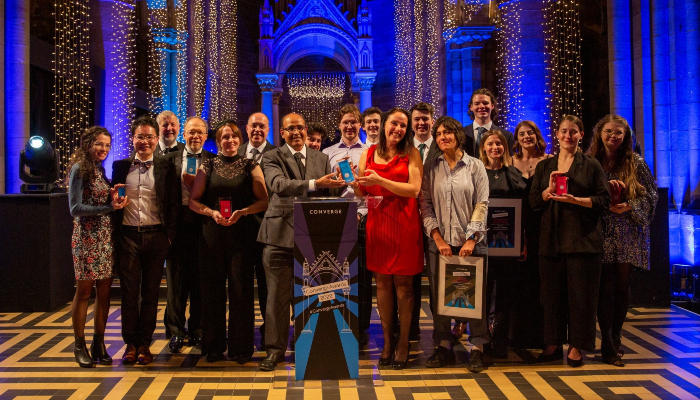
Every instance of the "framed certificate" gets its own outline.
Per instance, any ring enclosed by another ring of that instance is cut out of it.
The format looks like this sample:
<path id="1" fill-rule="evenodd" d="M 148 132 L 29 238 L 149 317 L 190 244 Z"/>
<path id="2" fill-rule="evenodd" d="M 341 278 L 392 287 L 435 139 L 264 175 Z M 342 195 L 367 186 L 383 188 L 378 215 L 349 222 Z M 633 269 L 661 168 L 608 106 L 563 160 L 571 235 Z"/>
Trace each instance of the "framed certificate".
<path id="1" fill-rule="evenodd" d="M 437 311 L 439 315 L 448 316 L 459 319 L 482 319 L 484 307 L 483 295 L 485 291 L 484 256 L 462 257 L 455 256 L 447 257 L 440 254 L 439 263 L 438 304 Z"/>
<path id="2" fill-rule="evenodd" d="M 495 199 L 489 199 L 488 212 L 486 241 L 488 248 L 488 255 L 492 257 L 521 257 L 521 239 L 522 199 L 493 198 Z"/>

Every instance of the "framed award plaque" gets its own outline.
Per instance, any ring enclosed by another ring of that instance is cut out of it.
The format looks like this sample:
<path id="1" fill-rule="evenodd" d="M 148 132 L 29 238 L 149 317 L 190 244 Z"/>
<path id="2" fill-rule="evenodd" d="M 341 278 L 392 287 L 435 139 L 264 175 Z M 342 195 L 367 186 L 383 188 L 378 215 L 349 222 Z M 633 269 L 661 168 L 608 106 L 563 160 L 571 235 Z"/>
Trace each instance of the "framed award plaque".
<path id="1" fill-rule="evenodd" d="M 455 256 L 447 257 L 440 254 L 439 263 L 438 304 L 437 311 L 439 315 L 448 316 L 459 319 L 482 319 L 484 307 L 483 295 L 485 291 L 484 256 L 461 257 Z"/>

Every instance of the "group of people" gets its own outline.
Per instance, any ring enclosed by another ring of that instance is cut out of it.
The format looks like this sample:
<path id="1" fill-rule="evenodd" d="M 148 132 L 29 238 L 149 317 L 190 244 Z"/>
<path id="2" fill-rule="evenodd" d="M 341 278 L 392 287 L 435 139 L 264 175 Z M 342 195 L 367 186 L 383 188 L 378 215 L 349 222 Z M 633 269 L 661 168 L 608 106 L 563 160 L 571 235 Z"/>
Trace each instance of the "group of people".
<path id="1" fill-rule="evenodd" d="M 507 357 L 509 348 L 544 348 L 538 359 L 543 362 L 564 359 L 562 344 L 569 343 L 567 361 L 572 368 L 582 365 L 583 352 L 595 350 L 596 318 L 601 328 L 603 361 L 622 367 L 621 331 L 629 304 L 629 281 L 632 268 L 649 269 L 649 228 L 658 195 L 654 179 L 644 160 L 634 152 L 633 134 L 625 119 L 608 114 L 594 127 L 592 146 L 585 154 L 580 147 L 585 128 L 579 118 L 569 115 L 560 120 L 556 134 L 559 150 L 556 155 L 546 154 L 546 144 L 538 127 L 531 120 L 518 123 L 514 134 L 496 126 L 496 99 L 488 89 L 478 89 L 470 96 L 469 108 L 473 123 L 466 126 L 446 115 L 435 120 L 433 106 L 420 102 L 408 110 L 393 108 L 385 113 L 374 106 L 362 112 L 353 104 L 343 106 L 338 113 L 339 142 L 320 151 L 327 132 L 294 112 L 282 117 L 280 131 L 284 143 L 278 148 L 267 142 L 270 122 L 262 112 L 251 115 L 246 123 L 247 143 L 236 123 L 226 122 L 214 129 L 218 155 L 202 149 L 209 133 L 206 120 L 190 116 L 184 123 L 184 144 L 176 142 L 180 122 L 172 112 L 136 119 L 131 126 L 132 156 L 114 163 L 111 184 L 102 165 L 110 150 L 111 136 L 105 128 L 91 127 L 83 134 L 70 171 L 70 207 L 74 220 L 73 253 L 77 286 L 72 308 L 76 360 L 81 367 L 112 363 L 103 341 L 109 306 L 109 289 L 118 272 L 122 291 L 122 334 L 126 347 L 121 362 L 147 364 L 154 360 L 149 348 L 156 325 L 158 290 L 165 263 L 168 293 L 164 322 L 170 352 L 179 353 L 185 345 L 201 347 L 208 363 L 228 358 L 245 365 L 254 353 L 254 278 L 263 320 L 260 345 L 267 355 L 259 363 L 260 370 L 273 371 L 288 349 L 293 273 L 293 210 L 285 198 L 323 196 L 362 197 L 368 195 L 384 197 L 377 207 L 358 209 L 359 272 L 358 315 L 360 345 L 366 345 L 372 304 L 372 275 L 376 281 L 377 305 L 383 332 L 383 346 L 378 365 L 401 369 L 408 364 L 411 342 L 419 333 L 421 275 L 425 267 L 429 279 L 435 351 L 427 361 L 427 367 L 440 367 L 454 363 L 453 341 L 468 332 L 472 347 L 466 367 L 473 373 L 484 370 L 484 353 L 497 358 Z M 437 313 L 439 256 L 483 256 L 486 275 L 482 318 L 454 321 Z M 488 205 L 491 198 L 522 198 L 522 253 L 520 258 L 488 257 L 487 226 Z M 88 302 L 94 285 L 96 289 L 94 338 L 88 352 L 84 330 Z M 340 177 L 338 162 L 349 159 L 356 179 L 348 184 Z M 360 140 L 361 128 L 367 133 L 366 143 Z"/>

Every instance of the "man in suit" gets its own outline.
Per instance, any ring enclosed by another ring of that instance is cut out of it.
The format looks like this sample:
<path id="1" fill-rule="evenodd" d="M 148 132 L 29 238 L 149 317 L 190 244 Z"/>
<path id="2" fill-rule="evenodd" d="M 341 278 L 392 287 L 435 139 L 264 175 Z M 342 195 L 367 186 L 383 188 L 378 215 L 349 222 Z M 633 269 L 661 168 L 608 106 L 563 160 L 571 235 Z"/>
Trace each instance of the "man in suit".
<path id="1" fill-rule="evenodd" d="M 185 144 L 176 141 L 177 137 L 179 133 L 180 125 L 178 117 L 171 111 L 166 110 L 162 112 L 157 116 L 156 120 L 158 124 L 159 134 L 158 144 L 155 150 L 155 155 L 160 157 L 167 153 L 180 151 L 185 148 Z"/>
<path id="2" fill-rule="evenodd" d="M 165 259 L 171 242 L 175 237 L 179 194 L 173 165 L 161 157 L 155 157 L 154 152 L 158 144 L 157 123 L 152 117 L 144 116 L 134 120 L 131 129 L 131 137 L 135 152 L 131 157 L 113 162 L 113 184 L 126 184 L 126 195 L 133 201 L 123 209 L 115 212 L 115 236 L 118 240 L 118 270 L 122 292 L 121 314 L 123 339 L 127 346 L 122 358 L 124 364 L 134 363 L 149 364 L 154 359 L 149 349 L 156 323 L 158 304 L 158 295 Z"/>
<path id="3" fill-rule="evenodd" d="M 514 135 L 510 132 L 500 128 L 492 122 L 498 114 L 496 100 L 493 94 L 487 89 L 483 88 L 479 88 L 472 93 L 469 104 L 469 115 L 475 121 L 471 124 L 465 125 L 464 132 L 466 136 L 466 140 L 463 149 L 467 154 L 473 157 L 479 158 L 479 148 L 481 137 L 488 131 L 493 129 L 501 131 L 508 141 L 508 148 L 511 155 L 513 154 L 514 140 Z"/>
<path id="4" fill-rule="evenodd" d="M 292 295 L 294 234 L 293 229 L 293 209 L 279 205 L 280 198 L 303 196 L 322 196 L 327 194 L 327 189 L 340 188 L 346 185 L 342 179 L 337 180 L 331 170 L 327 155 L 306 146 L 307 130 L 303 116 L 294 113 L 283 116 L 281 134 L 286 143 L 279 148 L 266 152 L 263 157 L 263 167 L 266 184 L 271 195 L 270 207 L 266 211 L 258 236 L 258 241 L 264 244 L 263 263 L 266 275 L 268 294 L 265 335 L 267 357 L 260 362 L 259 369 L 263 371 L 275 370 L 276 364 L 283 360 L 287 348 L 290 320 L 290 308 Z"/>
<path id="5" fill-rule="evenodd" d="M 275 146 L 266 141 L 270 128 L 267 116 L 260 112 L 250 115 L 246 126 L 246 130 L 249 140 L 241 145 L 238 150 L 238 155 L 251 159 L 256 159 L 262 168 L 262 155 L 268 151 L 275 149 Z M 265 321 L 267 298 L 268 295 L 264 269 L 262 263 L 263 244 L 256 241 L 253 249 L 245 255 L 250 258 L 247 263 L 254 266 L 257 285 L 258 301 L 259 307 L 263 320 L 263 324 L 258 328 L 261 336 L 260 349 L 261 351 L 265 349 Z M 264 212 L 253 215 L 251 223 L 256 231 L 250 233 L 256 236 L 258 232 L 264 216 Z"/>
<path id="6" fill-rule="evenodd" d="M 201 117 L 191 117 L 186 120 L 184 127 L 184 136 L 186 143 L 184 149 L 164 155 L 165 159 L 174 165 L 175 185 L 179 188 L 177 202 L 180 206 L 177 223 L 177 234 L 166 259 L 167 301 L 164 317 L 166 337 L 170 339 L 169 346 L 170 353 L 180 353 L 184 344 L 184 339 L 188 338 L 188 346 L 201 347 L 201 294 L 199 280 L 199 240 L 202 228 L 200 215 L 189 209 L 189 198 L 197 170 L 203 161 L 216 156 L 202 147 L 207 138 L 207 123 Z M 188 171 L 189 159 L 194 159 L 197 164 L 193 171 Z M 190 299 L 190 317 L 187 321 L 185 314 L 188 298 Z"/>

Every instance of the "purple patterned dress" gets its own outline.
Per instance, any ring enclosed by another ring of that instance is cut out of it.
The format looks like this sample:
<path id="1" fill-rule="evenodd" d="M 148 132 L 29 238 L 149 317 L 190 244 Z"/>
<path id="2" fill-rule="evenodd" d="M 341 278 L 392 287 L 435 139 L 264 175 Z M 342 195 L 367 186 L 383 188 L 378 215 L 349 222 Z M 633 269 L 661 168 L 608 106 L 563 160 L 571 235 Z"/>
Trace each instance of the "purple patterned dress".
<path id="1" fill-rule="evenodd" d="M 98 169 L 92 182 L 85 182 L 79 175 L 79 166 L 76 164 L 71 171 L 70 179 L 71 205 L 71 213 L 74 217 L 74 228 L 72 238 L 72 253 L 76 280 L 99 280 L 115 276 L 114 269 L 113 235 L 114 231 L 110 202 L 110 187 L 103 173 Z"/>

